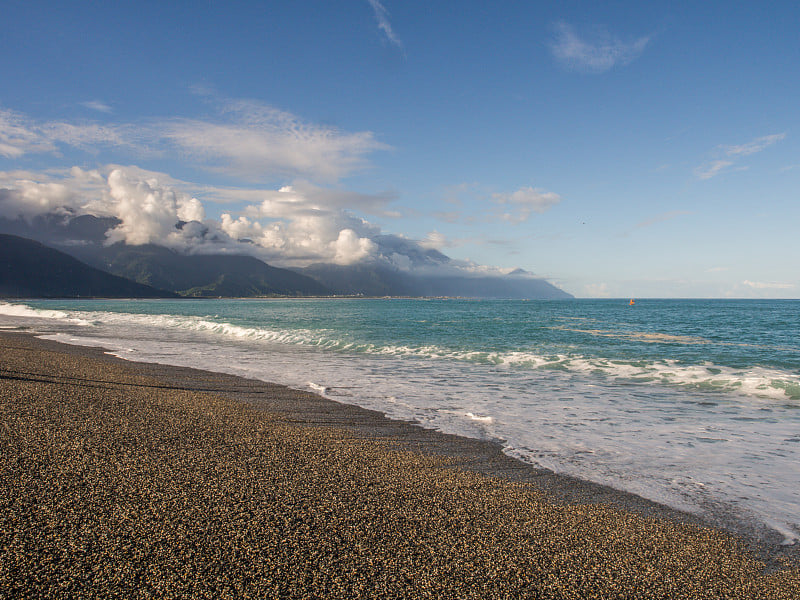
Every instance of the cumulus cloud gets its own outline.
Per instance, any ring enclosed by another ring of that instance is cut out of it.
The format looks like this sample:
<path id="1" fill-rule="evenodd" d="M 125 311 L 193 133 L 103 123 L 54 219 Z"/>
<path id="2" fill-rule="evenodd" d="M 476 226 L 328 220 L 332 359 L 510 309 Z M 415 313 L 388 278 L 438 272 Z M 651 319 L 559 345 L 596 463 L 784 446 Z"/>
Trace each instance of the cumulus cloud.
<path id="1" fill-rule="evenodd" d="M 348 191 L 320 187 L 298 179 L 292 185 L 282 186 L 278 191 L 259 191 L 254 194 L 248 191 L 243 194 L 252 202 L 258 200 L 258 204 L 248 208 L 248 216 L 282 218 L 287 216 L 332 214 L 343 210 L 354 211 L 391 218 L 399 216 L 397 212 L 388 209 L 388 203 L 394 199 L 393 194 L 364 194 Z"/>
<path id="2" fill-rule="evenodd" d="M 597 28 L 587 37 L 581 37 L 570 24 L 562 22 L 554 24 L 555 36 L 550 45 L 553 56 L 570 69 L 592 73 L 601 73 L 609 70 L 618 65 L 624 65 L 628 64 L 641 55 L 651 39 L 651 36 L 644 36 L 628 42 L 622 40 L 602 28 Z"/>
<path id="3" fill-rule="evenodd" d="M 786 137 L 786 133 L 778 133 L 757 138 L 749 142 L 738 145 L 724 145 L 718 147 L 717 152 L 721 153 L 723 157 L 709 162 L 696 168 L 695 175 L 700 179 L 706 180 L 714 177 L 722 173 L 732 170 L 743 170 L 749 168 L 746 166 L 736 166 L 736 162 L 739 158 L 752 155 L 760 152 L 780 141 Z"/>
<path id="4" fill-rule="evenodd" d="M 111 165 L 95 170 L 71 169 L 59 172 L 37 173 L 20 171 L 0 173 L 0 216 L 15 218 L 59 213 L 66 218 L 87 214 L 112 219 L 106 234 L 106 243 L 124 242 L 131 245 L 156 244 L 189 254 L 248 254 L 278 266 L 304 266 L 314 263 L 333 263 L 345 265 L 366 261 L 429 275 L 504 275 L 509 271 L 480 265 L 467 260 L 453 260 L 438 252 L 448 242 L 442 234 L 432 231 L 423 241 L 382 233 L 380 227 L 351 212 L 343 190 L 329 190 L 305 183 L 275 189 L 239 190 L 236 213 L 224 212 L 219 219 L 207 218 L 204 204 L 194 194 L 195 186 L 163 174 L 132 166 Z M 378 212 L 385 211 L 385 198 L 361 197 L 363 204 Z M 231 190 L 200 188 L 207 197 L 221 197 Z M 545 200 L 524 209 L 544 209 Z M 512 201 L 513 193 L 504 201 Z"/>
<path id="5" fill-rule="evenodd" d="M 390 23 L 388 11 L 379 0 L 368 0 L 374 12 L 379 28 L 383 33 L 386 39 L 392 44 L 399 48 L 403 47 L 402 43 L 395 34 Z"/>
<path id="6" fill-rule="evenodd" d="M 561 197 L 555 193 L 529 187 L 524 187 L 512 193 L 496 193 L 492 195 L 492 201 L 505 208 L 500 217 L 503 220 L 516 224 L 526 221 L 534 213 L 542 214 L 561 201 Z"/>
<path id="7" fill-rule="evenodd" d="M 268 210 L 264 212 L 264 206 L 253 206 L 244 211 L 251 216 L 243 215 L 235 218 L 228 213 L 221 215 L 220 229 L 233 240 L 252 242 L 263 251 L 262 255 L 266 260 L 288 265 L 300 265 L 312 262 L 334 262 L 338 264 L 349 264 L 368 259 L 376 254 L 377 246 L 370 239 L 381 232 L 377 227 L 344 211 L 304 208 L 304 199 L 291 190 L 284 189 L 270 195 L 285 195 L 290 199 L 279 206 L 279 210 L 273 210 L 276 204 L 273 200 Z M 297 207 L 289 206 L 294 201 Z"/>
<path id="8" fill-rule="evenodd" d="M 107 186 L 105 178 L 98 170 L 83 170 L 77 166 L 65 171 L 53 171 L 45 174 L 31 171 L 10 171 L 0 172 L 0 217 L 11 219 L 23 218 L 28 220 L 39 215 L 50 214 L 59 214 L 66 215 L 83 213 L 96 214 L 105 214 L 105 202 L 100 199 Z"/>
<path id="9" fill-rule="evenodd" d="M 185 238 L 184 231 L 178 228 L 179 221 L 202 221 L 205 216 L 203 208 L 199 201 L 184 194 L 162 185 L 155 179 L 143 180 L 131 177 L 121 169 L 115 169 L 108 175 L 108 194 L 113 204 L 112 213 L 121 223 L 107 232 L 108 244 L 123 241 L 131 245 L 155 243 L 171 247 L 182 247 L 189 243 Z"/>
<path id="10" fill-rule="evenodd" d="M 0 172 L 0 216 L 13 220 L 23 218 L 29 221 L 40 215 L 62 215 L 66 218 L 81 215 L 92 215 L 98 217 L 112 217 L 119 223 L 106 232 L 108 244 L 122 241 L 133 245 L 153 243 L 182 250 L 189 250 L 196 242 L 190 238 L 198 235 L 198 228 L 184 226 L 184 222 L 202 222 L 206 217 L 201 201 L 171 186 L 171 178 L 164 176 L 164 180 L 160 180 L 158 174 L 133 167 L 109 167 L 102 170 L 87 170 L 74 167 L 66 171 L 44 174 L 25 172 Z"/>
<path id="11" fill-rule="evenodd" d="M 344 229 L 339 232 L 339 236 L 332 244 L 334 255 L 333 261 L 338 264 L 346 265 L 358 262 L 372 255 L 377 248 L 376 244 L 368 238 L 359 237 L 357 233 L 351 229 Z"/>
<path id="12" fill-rule="evenodd" d="M 243 196 L 253 201 L 245 206 L 240 215 L 223 214 L 219 220 L 207 219 L 203 202 L 182 189 L 189 186 L 166 175 L 134 167 L 112 166 L 99 170 L 86 171 L 76 167 L 57 175 L 16 172 L 0 173 L 0 216 L 15 219 L 55 213 L 72 216 L 82 214 L 114 218 L 118 223 L 106 232 L 107 243 L 124 242 L 131 245 L 156 244 L 191 253 L 216 253 L 222 251 L 250 254 L 282 265 L 301 265 L 313 262 L 331 262 L 346 264 L 377 257 L 378 247 L 371 239 L 381 234 L 378 227 L 351 213 L 346 205 L 346 191 L 326 190 L 301 182 L 298 187 L 286 186 L 278 190 L 247 190 Z M 367 206 L 380 207 L 384 201 L 355 194 Z M 214 190 L 216 196 L 225 190 Z"/>
<path id="13" fill-rule="evenodd" d="M 48 182 L 44 183 L 23 179 L 16 181 L 13 188 L 0 188 L 0 217 L 11 219 L 23 218 L 29 220 L 33 217 L 48 213 L 69 214 L 69 209 L 76 205 L 78 201 L 76 194 L 64 184 Z"/>

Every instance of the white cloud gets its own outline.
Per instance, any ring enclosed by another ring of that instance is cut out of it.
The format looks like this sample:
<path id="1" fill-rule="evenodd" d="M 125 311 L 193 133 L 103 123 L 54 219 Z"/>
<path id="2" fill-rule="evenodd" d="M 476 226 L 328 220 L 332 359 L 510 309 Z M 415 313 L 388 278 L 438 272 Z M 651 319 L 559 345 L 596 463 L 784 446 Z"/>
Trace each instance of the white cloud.
<path id="1" fill-rule="evenodd" d="M 58 144 L 65 144 L 69 146 L 94 150 L 97 145 L 136 146 L 134 128 L 130 126 L 102 125 L 95 123 L 37 122 L 13 111 L 0 110 L 0 155 L 13 159 L 29 154 L 58 152 Z"/>
<path id="2" fill-rule="evenodd" d="M 517 224 L 526 221 L 532 213 L 543 213 L 561 201 L 561 197 L 555 193 L 529 187 L 524 187 L 512 193 L 496 193 L 491 196 L 496 204 L 509 207 L 510 210 L 502 213 L 499 218 Z"/>
<path id="3" fill-rule="evenodd" d="M 199 187 L 163 174 L 131 166 L 109 165 L 96 170 L 84 170 L 77 167 L 60 172 L 38 173 L 21 171 L 0 173 L 0 215 L 13 218 L 51 213 L 70 215 L 90 214 L 100 217 L 114 217 L 119 222 L 106 232 L 107 243 L 122 241 L 132 245 L 152 243 L 190 254 L 248 254 L 279 266 L 304 266 L 316 262 L 350 264 L 361 261 L 377 262 L 425 274 L 504 275 L 509 270 L 479 265 L 467 260 L 452 260 L 435 251 L 440 246 L 453 244 L 436 230 L 420 241 L 382 233 L 379 227 L 352 213 L 347 204 L 348 193 L 343 190 L 330 190 L 306 183 L 269 190 L 219 188 Z M 193 193 L 199 189 L 206 193 L 200 197 L 222 198 L 226 193 L 237 198 L 239 214 L 226 212 L 218 219 L 206 218 L 203 204 Z M 525 210 L 544 210 L 547 201 L 523 191 L 519 194 L 508 194 L 501 200 L 523 206 Z M 377 212 L 384 210 L 386 199 L 355 195 L 356 199 Z"/>
<path id="4" fill-rule="evenodd" d="M 249 200 L 238 217 L 225 212 L 220 220 L 206 219 L 204 204 L 186 191 L 191 185 L 162 174 L 130 166 L 111 165 L 99 171 L 86 171 L 76 167 L 65 172 L 49 175 L 26 172 L 0 172 L 0 215 L 13 219 L 20 217 L 29 218 L 47 213 L 88 214 L 119 219 L 119 224 L 106 233 L 108 243 L 123 242 L 133 245 L 152 243 L 191 253 L 216 253 L 222 250 L 255 255 L 265 260 L 285 265 L 301 265 L 313 262 L 332 262 L 347 264 L 375 256 L 379 248 L 371 239 L 381 234 L 379 228 L 350 213 L 346 200 L 349 196 L 344 190 L 326 190 L 303 182 L 296 188 L 289 186 L 276 190 L 241 190 L 241 197 Z M 354 193 L 355 203 L 379 209 L 384 200 Z M 212 190 L 209 196 L 224 194 L 227 190 Z"/>
<path id="5" fill-rule="evenodd" d="M 39 125 L 37 128 L 43 138 L 48 140 L 65 144 L 74 147 L 87 149 L 94 151 L 98 145 L 123 146 L 136 146 L 133 140 L 126 132 L 127 127 L 107 126 L 94 123 L 81 123 L 51 122 Z"/>
<path id="6" fill-rule="evenodd" d="M 375 14 L 379 29 L 382 31 L 388 41 L 397 47 L 402 49 L 402 43 L 395 34 L 389 21 L 389 17 L 388 12 L 379 0 L 368 0 Z"/>
<path id="7" fill-rule="evenodd" d="M 759 290 L 785 290 L 797 288 L 796 284 L 776 282 L 755 282 L 746 280 L 741 283 L 747 287 Z"/>
<path id="8" fill-rule="evenodd" d="M 81 105 L 92 110 L 107 113 L 111 113 L 112 109 L 109 105 L 101 101 L 97 100 L 82 102 Z"/>
<path id="9" fill-rule="evenodd" d="M 283 187 L 278 190 L 264 190 L 257 192 L 262 201 L 252 203 L 243 209 L 244 214 L 236 218 L 227 213 L 221 216 L 221 230 L 235 240 L 249 239 L 263 249 L 263 258 L 285 264 L 301 265 L 311 262 L 334 262 L 340 264 L 350 264 L 376 256 L 377 247 L 371 239 L 381 233 L 378 228 L 364 220 L 351 214 L 347 198 L 354 198 L 356 207 L 361 202 L 366 206 L 379 210 L 386 200 L 358 194 L 350 194 L 341 190 L 328 190 L 303 182 L 296 185 Z"/>
<path id="10" fill-rule="evenodd" d="M 257 238 L 263 236 L 263 228 L 260 223 L 252 221 L 242 215 L 238 219 L 234 219 L 229 213 L 223 213 L 221 216 L 220 228 L 232 238 L 238 240 Z"/>
<path id="11" fill-rule="evenodd" d="M 733 161 L 723 160 L 716 160 L 695 169 L 695 175 L 700 179 L 706 180 L 716 176 L 730 167 L 734 164 Z"/>
<path id="12" fill-rule="evenodd" d="M 569 68 L 583 72 L 600 73 L 607 71 L 617 65 L 627 65 L 643 53 L 652 36 L 644 36 L 630 42 L 625 42 L 601 28 L 596 28 L 589 38 L 582 38 L 568 23 L 560 22 L 555 25 L 556 35 L 550 46 L 551 50 L 556 58 Z"/>
<path id="13" fill-rule="evenodd" d="M 755 154 L 762 151 L 785 138 L 786 133 L 780 133 L 760 137 L 743 144 L 731 146 L 721 146 L 717 149 L 724 155 L 724 158 L 713 160 L 695 169 L 695 175 L 700 179 L 707 180 L 727 171 L 732 170 L 738 158 Z M 748 166 L 739 166 L 734 170 L 746 170 Z"/>
<path id="14" fill-rule="evenodd" d="M 254 101 L 226 100 L 221 102 L 220 117 L 216 119 L 160 119 L 145 123 L 100 124 L 89 122 L 36 122 L 11 111 L 0 111 L 0 155 L 13 159 L 29 153 L 56 153 L 60 144 L 95 152 L 99 146 L 129 149 L 142 156 L 161 156 L 177 148 L 199 166 L 229 175 L 260 181 L 290 176 L 329 182 L 337 180 L 366 166 L 366 157 L 370 152 L 389 148 L 376 140 L 371 132 L 344 132 L 335 128 L 306 122 L 294 115 Z"/>
<path id="15" fill-rule="evenodd" d="M 292 186 L 284 186 L 277 191 L 269 190 L 260 192 L 264 199 L 257 205 L 250 205 L 245 210 L 246 214 L 250 217 L 279 219 L 286 218 L 293 218 L 303 216 L 322 216 L 330 213 L 329 209 L 300 193 L 296 192 Z"/>
<path id="16" fill-rule="evenodd" d="M 378 248 L 371 238 L 380 231 L 365 221 L 343 215 L 297 216 L 291 219 L 263 223 L 257 220 L 241 216 L 236 219 L 226 213 L 221 216 L 220 229 L 234 240 L 249 240 L 258 246 L 262 259 L 286 265 L 301 265 L 313 262 L 334 262 L 338 264 L 351 264 L 374 256 Z"/>
<path id="17" fill-rule="evenodd" d="M 185 197 L 177 201 L 177 209 L 176 213 L 178 218 L 182 221 L 188 222 L 193 221 L 202 222 L 205 218 L 205 210 L 201 202 L 195 198 L 187 198 Z"/>
<path id="18" fill-rule="evenodd" d="M 298 214 L 317 215 L 327 212 L 350 210 L 390 218 L 398 216 L 398 212 L 389 210 L 387 206 L 395 197 L 391 194 L 364 194 L 340 189 L 322 188 L 301 179 L 276 191 L 258 192 L 254 195 L 247 192 L 251 202 L 260 201 L 258 207 L 250 207 L 249 216 L 254 216 L 280 218 Z"/>
<path id="19" fill-rule="evenodd" d="M 779 141 L 783 140 L 787 136 L 784 132 L 754 139 L 753 141 L 744 144 L 733 146 L 723 146 L 726 155 L 731 156 L 745 156 L 760 152 Z"/>
<path id="20" fill-rule="evenodd" d="M 333 128 L 304 122 L 292 114 L 253 102 L 233 102 L 226 108 L 225 113 L 230 116 L 229 120 L 216 122 L 187 119 L 177 119 L 160 122 L 152 128 L 151 134 L 177 146 L 191 157 L 213 170 L 257 181 L 278 176 L 308 177 L 314 180 L 334 181 L 366 165 L 364 156 L 373 151 L 388 148 L 376 140 L 371 132 L 346 133 Z"/>
<path id="21" fill-rule="evenodd" d="M 0 217 L 5 217 L 13 220 L 19 218 L 30 219 L 41 214 L 52 213 L 60 213 L 65 214 L 79 203 L 78 195 L 65 184 L 50 182 L 42 183 L 24 179 L 13 182 L 14 187 L 0 187 Z"/>
<path id="22" fill-rule="evenodd" d="M 339 232 L 338 238 L 331 244 L 334 251 L 333 261 L 337 264 L 348 265 L 362 260 L 372 255 L 377 248 L 376 244 L 368 238 L 359 237 L 357 233 L 351 229 L 344 229 Z"/>
<path id="23" fill-rule="evenodd" d="M 155 179 L 142 180 L 127 173 L 122 169 L 115 169 L 108 175 L 108 193 L 112 206 L 112 214 L 121 221 L 119 225 L 107 232 L 108 244 L 123 241 L 131 245 L 154 243 L 171 247 L 184 247 L 190 243 L 185 238 L 184 233 L 177 225 L 179 220 L 191 220 L 202 221 L 205 216 L 203 208 L 199 201 L 173 189 L 162 185 Z"/>
<path id="24" fill-rule="evenodd" d="M 420 241 L 420 246 L 426 249 L 432 249 L 439 250 L 448 245 L 446 236 L 435 230 L 428 233 L 425 239 Z"/>
<path id="25" fill-rule="evenodd" d="M 106 215 L 105 201 L 101 200 L 103 192 L 108 188 L 105 178 L 98 170 L 83 170 L 77 166 L 65 171 L 52 171 L 46 174 L 29 171 L 12 171 L 0 172 L 0 216 L 12 219 L 21 218 L 30 219 L 36 216 L 51 213 L 65 214 L 84 213 Z"/>
<path id="26" fill-rule="evenodd" d="M 14 159 L 29 153 L 52 152 L 56 149 L 54 144 L 35 129 L 35 125 L 22 115 L 6 110 L 0 110 L 0 155 L 9 158 Z"/>

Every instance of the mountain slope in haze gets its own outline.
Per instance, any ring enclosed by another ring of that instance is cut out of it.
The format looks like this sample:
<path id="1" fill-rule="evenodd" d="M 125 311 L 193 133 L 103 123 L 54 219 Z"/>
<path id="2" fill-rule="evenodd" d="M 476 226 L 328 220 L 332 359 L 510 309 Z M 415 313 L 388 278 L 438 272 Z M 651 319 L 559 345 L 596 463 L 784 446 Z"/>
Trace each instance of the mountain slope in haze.
<path id="1" fill-rule="evenodd" d="M 116 244 L 106 247 L 94 248 L 92 256 L 86 262 L 114 274 L 145 284 L 174 291 L 184 296 L 201 297 L 307 296 L 326 296 L 332 294 L 326 287 L 313 279 L 286 269 L 273 267 L 254 257 L 243 255 L 184 255 L 163 247 L 154 245 L 130 246 L 123 244 Z M 88 254 L 87 247 L 74 248 L 77 253 Z"/>
<path id="2" fill-rule="evenodd" d="M 48 214 L 35 217 L 29 220 L 0 218 L 0 232 L 16 233 L 44 242 L 92 266 L 141 283 L 191 296 L 229 297 L 359 295 L 366 296 L 454 296 L 484 298 L 565 299 L 573 297 L 547 281 L 520 270 L 504 275 L 489 275 L 472 272 L 437 250 L 423 247 L 420 243 L 395 235 L 379 235 L 372 238 L 376 251 L 371 261 L 344 266 L 324 263 L 291 270 L 274 267 L 248 254 L 259 248 L 227 238 L 219 232 L 204 230 L 206 244 L 202 254 L 182 254 L 159 245 L 130 246 L 120 242 L 107 247 L 106 233 L 121 223 L 116 218 L 81 215 Z M 192 227 L 204 228 L 202 224 L 193 222 Z"/>
<path id="3" fill-rule="evenodd" d="M 312 277 L 339 295 L 435 297 L 440 296 L 482 298 L 525 299 L 568 299 L 574 297 L 546 281 L 520 269 L 504 275 L 475 272 L 435 249 L 425 247 L 413 240 L 395 235 L 380 235 L 372 238 L 382 259 L 345 266 L 320 263 L 297 270 Z"/>
<path id="4" fill-rule="evenodd" d="M 543 279 L 536 278 L 521 270 L 511 274 L 502 276 L 415 273 L 377 264 L 359 264 L 347 266 L 324 264 L 317 264 L 298 270 L 315 279 L 339 295 L 391 296 L 434 297 L 440 296 L 485 298 L 522 299 L 568 299 L 574 297 Z"/>
<path id="5" fill-rule="evenodd" d="M 116 276 L 84 264 L 73 257 L 32 240 L 12 235 L 0 234 L 0 297 L 14 298 L 45 297 L 97 297 L 120 298 L 153 298 L 174 297 L 174 294 Z"/>
<path id="6" fill-rule="evenodd" d="M 22 219 L 13 220 L 0 218 L 0 231 L 18 232 L 48 244 L 98 269 L 147 285 L 194 297 L 314 296 L 329 296 L 332 292 L 315 280 L 290 270 L 271 266 L 253 256 L 236 254 L 181 254 L 165 247 L 151 244 L 134 246 L 118 243 L 107 247 L 105 232 L 120 223 L 114 218 L 100 218 L 89 215 L 71 217 L 62 215 L 40 215 L 29 221 Z"/>

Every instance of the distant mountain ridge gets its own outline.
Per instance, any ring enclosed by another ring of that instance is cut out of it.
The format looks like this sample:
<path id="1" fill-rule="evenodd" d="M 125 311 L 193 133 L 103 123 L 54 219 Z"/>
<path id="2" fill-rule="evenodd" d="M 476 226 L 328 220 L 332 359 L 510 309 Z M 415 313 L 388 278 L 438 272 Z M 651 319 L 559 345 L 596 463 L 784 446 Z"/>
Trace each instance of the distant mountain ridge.
<path id="1" fill-rule="evenodd" d="M 186 254 L 155 244 L 133 246 L 120 243 L 106 246 L 106 232 L 119 224 L 119 220 L 88 215 L 75 216 L 50 214 L 36 217 L 32 220 L 0 218 L 0 232 L 9 232 L 38 240 L 78 259 L 95 268 L 150 286 L 193 297 L 336 296 L 402 296 L 419 297 L 448 296 L 488 298 L 547 299 L 567 299 L 573 296 L 546 281 L 519 269 L 507 275 L 485 275 L 462 270 L 446 255 L 399 236 L 383 235 L 372 238 L 379 249 L 380 259 L 348 265 L 321 263 L 294 269 L 274 267 L 248 254 L 219 253 Z"/>
<path id="2" fill-rule="evenodd" d="M 0 297 L 10 298 L 53 297 L 159 298 L 177 296 L 172 293 L 137 283 L 89 266 L 66 254 L 35 241 L 12 235 L 0 234 Z"/>
<path id="3" fill-rule="evenodd" d="M 138 283 L 170 291 L 182 296 L 199 297 L 329 296 L 333 293 L 317 281 L 294 271 L 271 266 L 249 255 L 213 254 L 186 255 L 162 246 L 152 244 L 133 246 L 122 243 L 105 246 L 105 232 L 119 222 L 112 218 L 100 218 L 86 215 L 70 218 L 54 215 L 38 216 L 33 221 L 0 219 L 0 231 L 18 231 L 27 236 L 52 246 L 93 267 Z"/>
<path id="4" fill-rule="evenodd" d="M 171 290 L 183 296 L 198 297 L 253 297 L 276 296 L 329 296 L 333 292 L 313 279 L 290 270 L 273 267 L 254 257 L 243 255 L 184 255 L 163 247 L 154 245 L 129 246 L 122 243 L 102 248 L 95 248 L 93 253 L 86 252 L 86 247 L 74 249 L 80 254 L 85 254 L 88 262 L 111 273 L 142 283 Z"/>
<path id="5" fill-rule="evenodd" d="M 499 298 L 508 299 L 568 299 L 574 297 L 544 280 L 535 278 L 524 272 L 503 276 L 428 274 L 416 274 L 387 266 L 372 264 L 359 264 L 347 266 L 324 264 L 317 264 L 298 270 L 323 284 L 338 295 L 435 297 Z"/>

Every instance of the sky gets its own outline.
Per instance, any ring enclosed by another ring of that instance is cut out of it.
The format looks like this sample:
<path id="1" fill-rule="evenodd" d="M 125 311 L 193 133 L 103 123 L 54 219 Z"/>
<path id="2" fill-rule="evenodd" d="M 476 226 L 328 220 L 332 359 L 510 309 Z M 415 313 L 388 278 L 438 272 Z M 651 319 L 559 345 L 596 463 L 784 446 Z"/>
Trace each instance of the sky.
<path id="1" fill-rule="evenodd" d="M 209 243 L 198 231 L 214 231 L 229 247 L 251 239 L 270 265 L 295 266 L 321 261 L 350 264 L 375 258 L 380 235 L 401 236 L 423 248 L 438 249 L 466 269 L 498 273 L 523 268 L 579 297 L 670 297 L 799 298 L 800 287 L 800 5 L 796 2 L 612 2 L 345 0 L 339 1 L 54 2 L 4 0 L 0 11 L 0 216 L 29 218 L 50 211 L 118 217 L 120 225 L 107 233 L 110 242 L 161 243 L 189 252 Z M 177 230 L 177 219 L 195 224 Z"/>

